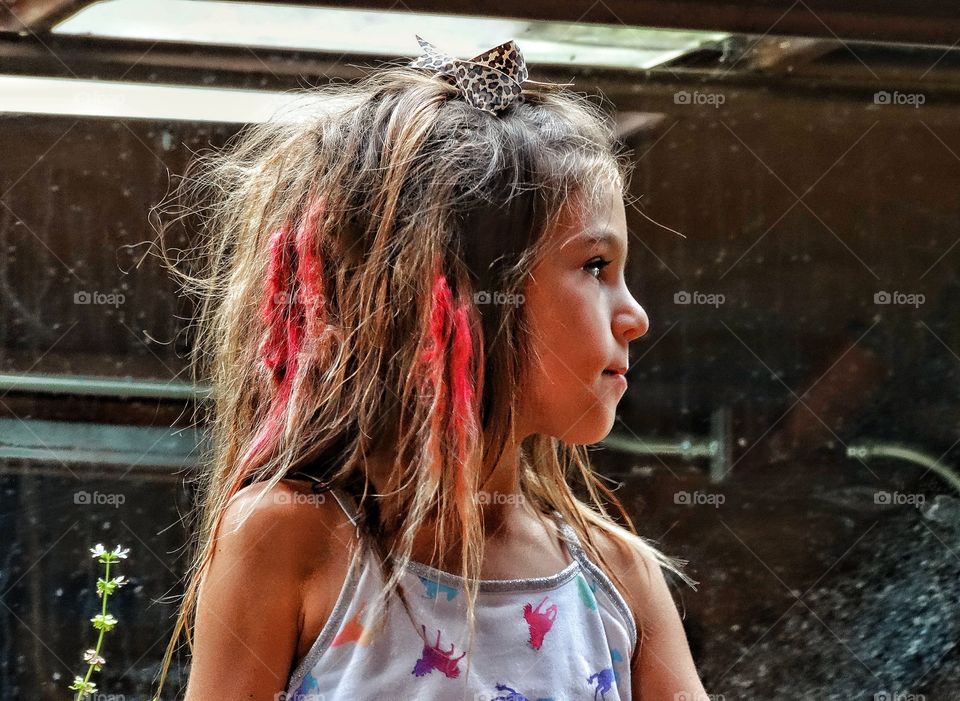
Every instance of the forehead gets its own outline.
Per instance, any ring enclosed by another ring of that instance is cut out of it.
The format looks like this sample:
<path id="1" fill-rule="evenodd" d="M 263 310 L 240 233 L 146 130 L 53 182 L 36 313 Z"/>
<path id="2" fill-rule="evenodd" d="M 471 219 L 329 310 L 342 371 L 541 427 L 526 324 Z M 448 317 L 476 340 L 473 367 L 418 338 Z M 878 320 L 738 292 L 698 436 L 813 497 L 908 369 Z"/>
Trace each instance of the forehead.
<path id="1" fill-rule="evenodd" d="M 562 223 L 558 228 L 555 242 L 562 251 L 566 251 L 585 247 L 608 246 L 625 252 L 627 245 L 627 232 L 624 202 L 619 190 L 607 186 L 599 203 L 588 207 L 572 206 L 567 208 Z"/>

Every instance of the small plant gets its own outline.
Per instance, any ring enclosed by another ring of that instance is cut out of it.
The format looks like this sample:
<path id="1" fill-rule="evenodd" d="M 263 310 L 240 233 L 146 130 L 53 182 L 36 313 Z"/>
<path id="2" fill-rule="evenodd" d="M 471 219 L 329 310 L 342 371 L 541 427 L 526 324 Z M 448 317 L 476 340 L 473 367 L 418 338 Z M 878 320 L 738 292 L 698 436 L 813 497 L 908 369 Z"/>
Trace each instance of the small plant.
<path id="1" fill-rule="evenodd" d="M 104 549 L 102 544 L 98 544 L 89 550 L 105 567 L 104 577 L 97 580 L 97 595 L 103 599 L 101 612 L 91 619 L 94 628 L 100 631 L 95 648 L 86 650 L 83 660 L 89 664 L 85 677 L 77 676 L 69 688 L 78 692 L 74 701 L 80 701 L 96 692 L 97 688 L 90 678 L 93 671 L 99 671 L 106 662 L 105 658 L 100 655 L 104 634 L 114 628 L 118 621 L 107 612 L 107 597 L 129 581 L 122 575 L 110 579 L 110 565 L 126 558 L 130 549 L 124 549 L 119 545 L 112 552 Z"/>

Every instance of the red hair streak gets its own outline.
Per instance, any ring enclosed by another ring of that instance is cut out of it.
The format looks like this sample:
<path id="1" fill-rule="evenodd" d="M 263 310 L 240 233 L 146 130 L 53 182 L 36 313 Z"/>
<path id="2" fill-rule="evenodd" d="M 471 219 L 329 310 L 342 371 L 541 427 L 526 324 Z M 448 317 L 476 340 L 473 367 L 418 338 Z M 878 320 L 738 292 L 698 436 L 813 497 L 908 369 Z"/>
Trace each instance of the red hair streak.
<path id="1" fill-rule="evenodd" d="M 296 238 L 298 297 L 297 301 L 304 316 L 305 324 L 305 336 L 312 343 L 320 339 L 326 322 L 326 302 L 324 294 L 324 278 L 323 261 L 318 252 L 320 248 L 318 235 L 320 220 L 325 213 L 327 199 L 323 196 L 316 196 L 309 203 L 306 214 L 297 232 Z"/>
<path id="2" fill-rule="evenodd" d="M 261 306 L 266 328 L 266 333 L 259 350 L 263 364 L 271 374 L 272 380 L 279 385 L 285 375 L 286 367 L 290 354 L 288 341 L 289 291 L 294 253 L 290 245 L 290 228 L 288 222 L 284 224 L 270 236 L 268 252 L 269 256 L 264 299 Z"/>
<path id="3" fill-rule="evenodd" d="M 477 423 L 474 413 L 473 346 L 468 309 L 464 305 L 456 304 L 445 276 L 437 262 L 434 272 L 427 346 L 421 357 L 428 385 L 432 388 L 435 399 L 431 418 L 431 433 L 428 452 L 433 478 L 439 482 L 441 476 L 442 456 L 441 440 L 449 430 L 452 435 L 453 454 L 455 461 L 454 489 L 457 502 L 463 510 L 469 497 L 466 476 L 467 460 L 471 444 L 476 439 Z M 447 369 L 449 364 L 449 384 Z"/>
<path id="4" fill-rule="evenodd" d="M 276 390 L 267 415 L 243 457 L 244 462 L 251 460 L 267 445 L 278 440 L 283 431 L 284 417 L 292 393 L 304 341 L 315 342 L 321 334 L 326 318 L 322 259 L 316 252 L 318 245 L 319 222 L 325 211 L 326 197 L 316 195 L 310 201 L 295 233 L 288 221 L 271 235 L 268 248 L 269 257 L 262 310 L 266 331 L 259 350 L 261 360 Z"/>
<path id="5" fill-rule="evenodd" d="M 444 380 L 447 350 L 451 327 L 452 305 L 452 296 L 444 274 L 438 270 L 434 275 L 431 300 L 431 310 L 427 346 L 421 357 L 427 382 L 432 388 L 435 400 L 431 422 L 431 429 L 429 443 L 427 447 L 432 478 L 439 484 L 441 474 L 442 458 L 441 439 L 445 431 L 444 418 L 447 408 L 447 398 L 448 388 Z"/>
<path id="6" fill-rule="evenodd" d="M 458 466 L 455 488 L 458 499 L 462 505 L 468 497 L 465 471 L 467 458 L 472 442 L 476 435 L 476 425 L 474 413 L 474 391 L 472 365 L 473 353 L 473 342 L 470 332 L 469 314 L 465 306 L 459 305 L 454 315 L 451 366 L 453 432 L 456 439 Z"/>

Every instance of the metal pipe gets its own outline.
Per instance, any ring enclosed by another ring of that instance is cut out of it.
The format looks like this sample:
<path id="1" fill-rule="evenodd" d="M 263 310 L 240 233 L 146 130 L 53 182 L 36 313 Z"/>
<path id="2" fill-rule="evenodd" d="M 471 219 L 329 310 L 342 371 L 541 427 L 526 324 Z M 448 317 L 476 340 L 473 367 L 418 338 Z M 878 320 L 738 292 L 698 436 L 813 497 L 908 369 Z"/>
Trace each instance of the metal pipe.
<path id="1" fill-rule="evenodd" d="M 889 458 L 902 460 L 922 466 L 937 474 L 946 481 L 956 490 L 960 493 L 960 477 L 948 467 L 935 458 L 919 450 L 903 444 L 874 441 L 867 442 L 846 446 L 846 456 L 862 460 L 877 458 Z"/>
<path id="2" fill-rule="evenodd" d="M 205 399 L 209 394 L 209 387 L 202 385 L 172 381 L 152 381 L 95 376 L 5 373 L 0 375 L 0 391 L 7 392 L 11 391 L 50 394 L 88 395 L 115 398 L 137 398 L 186 400 L 191 399 Z"/>
<path id="3" fill-rule="evenodd" d="M 670 455 L 692 460 L 706 458 L 710 459 L 710 482 L 720 483 L 730 471 L 732 464 L 731 413 L 729 407 L 720 407 L 711 414 L 711 435 L 705 438 L 688 437 L 672 440 L 657 438 L 644 438 L 610 434 L 601 441 L 602 445 L 624 452 L 639 455 Z"/>

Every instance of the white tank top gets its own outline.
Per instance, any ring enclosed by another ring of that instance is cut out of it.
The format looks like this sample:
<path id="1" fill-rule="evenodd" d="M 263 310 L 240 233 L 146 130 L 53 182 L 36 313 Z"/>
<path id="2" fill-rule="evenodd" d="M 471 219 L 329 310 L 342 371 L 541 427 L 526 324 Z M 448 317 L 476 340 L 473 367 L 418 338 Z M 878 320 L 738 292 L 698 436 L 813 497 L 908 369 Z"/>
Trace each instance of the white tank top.
<path id="1" fill-rule="evenodd" d="M 411 561 L 402 579 L 415 624 L 397 599 L 385 608 L 384 621 L 373 621 L 364 609 L 385 582 L 378 555 L 365 545 L 357 567 L 350 568 L 329 619 L 289 679 L 285 697 L 289 701 L 410 701 L 424 699 L 486 701 L 615 701 L 631 699 L 630 662 L 637 636 L 634 618 L 621 594 L 597 565 L 587 558 L 573 529 L 554 511 L 572 561 L 561 571 L 547 577 L 480 581 L 475 609 L 476 626 L 468 680 L 466 674 L 469 631 L 465 618 L 466 606 L 462 577 Z M 356 527 L 359 516 L 350 496 L 333 488 L 333 495 Z"/>

